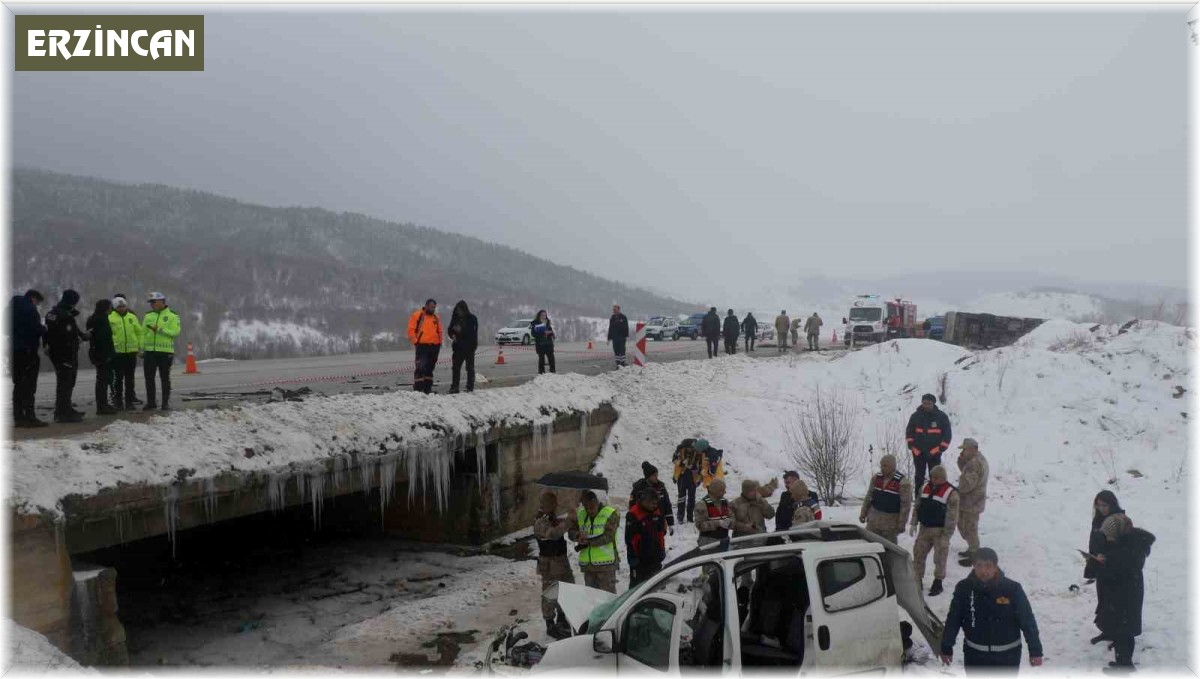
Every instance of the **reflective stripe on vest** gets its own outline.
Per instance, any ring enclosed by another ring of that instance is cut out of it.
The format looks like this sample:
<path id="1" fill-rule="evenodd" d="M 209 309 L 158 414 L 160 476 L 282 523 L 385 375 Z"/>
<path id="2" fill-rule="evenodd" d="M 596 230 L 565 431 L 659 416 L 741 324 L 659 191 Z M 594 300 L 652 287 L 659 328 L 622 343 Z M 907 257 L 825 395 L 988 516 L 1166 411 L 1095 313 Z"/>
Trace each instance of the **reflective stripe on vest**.
<path id="1" fill-rule="evenodd" d="M 905 475 L 896 471 L 886 482 L 881 474 L 876 474 L 873 483 L 873 489 L 871 507 L 883 513 L 895 514 L 900 512 L 901 507 L 900 484 Z"/>
<path id="2" fill-rule="evenodd" d="M 731 515 L 731 511 L 727 500 L 723 498 L 718 501 L 714 500 L 709 496 L 705 496 L 702 500 L 706 506 L 708 517 L 713 520 L 725 518 Z M 701 532 L 700 536 L 719 540 L 728 538 L 729 534 L 729 529 L 721 528 L 715 528 L 708 531 Z"/>
<path id="3" fill-rule="evenodd" d="M 617 512 L 612 507 L 604 506 L 594 518 L 588 518 L 586 511 L 582 507 L 577 510 L 577 521 L 581 533 L 589 539 L 589 546 L 579 552 L 579 566 L 596 565 L 607 565 L 615 563 L 617 559 L 616 544 L 615 540 L 602 545 L 591 545 L 590 540 L 604 534 L 607 521 Z"/>
<path id="4" fill-rule="evenodd" d="M 967 639 L 963 639 L 966 646 L 975 650 L 986 652 L 1003 652 L 1015 649 L 1020 647 L 1021 643 L 1020 639 L 1010 643 L 1001 645 L 984 645 L 975 643 Z"/>
<path id="5" fill-rule="evenodd" d="M 920 493 L 921 500 L 918 509 L 918 517 L 921 525 L 929 527 L 944 527 L 947 505 L 950 494 L 954 489 L 952 485 L 948 483 L 942 484 L 937 491 L 933 491 L 931 484 L 927 483 Z"/>

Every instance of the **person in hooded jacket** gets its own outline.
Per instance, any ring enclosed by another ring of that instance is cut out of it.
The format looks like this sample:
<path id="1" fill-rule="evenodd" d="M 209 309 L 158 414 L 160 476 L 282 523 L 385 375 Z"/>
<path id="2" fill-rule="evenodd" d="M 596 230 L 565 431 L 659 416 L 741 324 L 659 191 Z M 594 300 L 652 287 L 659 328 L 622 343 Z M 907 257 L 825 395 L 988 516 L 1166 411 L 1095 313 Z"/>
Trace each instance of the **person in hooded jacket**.
<path id="1" fill-rule="evenodd" d="M 717 314 L 717 309 L 715 306 L 710 308 L 709 312 L 703 317 L 701 324 L 701 333 L 705 339 L 709 358 L 713 358 L 717 355 L 719 343 L 722 332 L 722 324 L 721 320 Z"/>
<path id="2" fill-rule="evenodd" d="M 1141 623 L 1144 592 L 1143 567 L 1156 537 L 1143 529 L 1135 528 L 1126 513 L 1108 515 L 1100 529 L 1105 537 L 1104 550 L 1095 558 L 1098 589 L 1104 589 L 1104 603 L 1098 614 L 1098 624 L 1106 637 L 1114 643 L 1115 659 L 1105 673 L 1122 673 L 1132 671 L 1134 667 L 1132 660 L 1136 637 L 1142 633 Z"/>
<path id="3" fill-rule="evenodd" d="M 440 318 L 436 315 L 437 303 L 435 299 L 429 298 L 423 307 L 413 312 L 408 319 L 407 335 L 415 350 L 413 390 L 427 394 L 432 393 L 434 374 L 443 339 L 443 333 Z"/>
<path id="4" fill-rule="evenodd" d="M 972 573 L 956 585 L 944 626 L 939 656 L 946 665 L 950 664 L 959 629 L 964 633 L 963 651 L 965 668 L 968 674 L 977 673 L 1018 672 L 1022 656 L 1021 641 L 1022 635 L 1027 646 L 1031 666 L 1042 666 L 1043 650 L 1035 617 L 1027 597 L 1020 584 L 1007 578 L 998 565 L 998 555 L 991 548 L 979 548 L 973 555 L 974 563 Z"/>
<path id="5" fill-rule="evenodd" d="M 109 316 L 112 310 L 111 299 L 101 299 L 96 302 L 93 314 L 86 319 L 85 327 L 90 339 L 88 357 L 95 369 L 95 398 L 97 415 L 110 415 L 119 412 L 108 403 L 111 374 L 111 363 L 115 354 L 112 332 Z"/>
<path id="6" fill-rule="evenodd" d="M 658 494 L 652 489 L 646 488 L 639 493 L 636 503 L 631 507 L 626 516 L 625 541 L 628 565 L 630 566 L 630 588 L 648 579 L 661 570 L 666 554 L 665 537 L 668 530 L 666 518 L 660 510 Z"/>
<path id="7" fill-rule="evenodd" d="M 473 392 L 475 379 L 474 357 L 478 346 L 478 321 L 476 316 L 470 312 L 467 303 L 463 300 L 459 300 L 454 307 L 447 332 L 448 337 L 452 340 L 452 380 L 449 393 L 458 393 L 462 369 L 465 365 L 467 373 L 466 384 L 466 392 Z"/>
<path id="8" fill-rule="evenodd" d="M 653 491 L 658 498 L 660 510 L 666 521 L 669 534 L 674 535 L 675 516 L 667 488 L 659 478 L 659 470 L 648 461 L 642 461 L 643 478 L 634 483 L 630 495 L 630 507 L 634 506 L 642 491 L 649 489 Z"/>
<path id="9" fill-rule="evenodd" d="M 554 350 L 554 344 L 555 334 L 546 310 L 539 310 L 530 325 L 531 333 L 534 339 L 536 352 L 538 357 L 538 366 L 539 374 L 544 374 L 546 370 L 546 363 L 548 359 L 550 373 L 556 373 Z"/>
<path id="10" fill-rule="evenodd" d="M 1115 494 L 1108 490 L 1102 490 L 1095 497 L 1093 503 L 1093 513 L 1088 542 L 1088 553 L 1094 555 L 1103 554 L 1106 543 L 1106 539 L 1102 527 L 1106 519 L 1115 515 L 1124 515 L 1124 511 L 1121 507 Z M 1092 559 L 1086 559 L 1084 574 L 1085 579 L 1090 583 L 1096 580 L 1099 567 L 1099 563 Z M 1095 611 L 1095 619 L 1098 627 L 1100 613 L 1104 605 L 1104 597 L 1105 593 L 1103 587 L 1097 585 L 1097 603 Z M 1090 640 L 1092 645 L 1105 641 L 1111 641 L 1102 630 L 1101 633 Z"/>
<path id="11" fill-rule="evenodd" d="M 44 427 L 49 424 L 38 419 L 35 413 L 35 400 L 40 362 L 39 350 L 46 330 L 37 307 L 44 301 L 44 296 L 39 291 L 31 289 L 20 295 L 13 296 L 10 302 L 11 375 L 13 383 L 12 401 L 15 427 L 21 428 Z"/>
<path id="12" fill-rule="evenodd" d="M 754 351 L 754 346 L 756 339 L 756 335 L 758 328 L 757 322 L 752 313 L 748 313 L 743 320 L 741 325 L 745 339 L 745 349 L 748 353 Z"/>
<path id="13" fill-rule="evenodd" d="M 56 395 L 54 415 L 54 422 L 71 423 L 82 421 L 84 414 L 72 407 L 72 395 L 78 372 L 78 352 L 81 342 L 89 337 L 78 326 L 76 319 L 79 313 L 76 307 L 81 297 L 75 290 L 69 289 L 63 292 L 60 302 L 46 315 L 46 328 L 45 343 L 48 355 L 55 369 L 56 377 Z"/>
<path id="14" fill-rule="evenodd" d="M 723 335 L 725 347 L 725 354 L 732 355 L 736 354 L 737 343 L 739 332 L 739 322 L 734 313 L 734 309 L 729 309 L 723 324 Z"/>
<path id="15" fill-rule="evenodd" d="M 126 295 L 119 293 L 112 298 L 112 309 L 109 318 L 114 349 L 114 355 L 110 363 L 110 386 L 111 404 L 116 410 L 134 409 L 135 405 L 145 403 L 136 397 L 135 388 L 135 377 L 138 357 L 142 350 L 142 323 L 135 313 L 130 310 Z"/>

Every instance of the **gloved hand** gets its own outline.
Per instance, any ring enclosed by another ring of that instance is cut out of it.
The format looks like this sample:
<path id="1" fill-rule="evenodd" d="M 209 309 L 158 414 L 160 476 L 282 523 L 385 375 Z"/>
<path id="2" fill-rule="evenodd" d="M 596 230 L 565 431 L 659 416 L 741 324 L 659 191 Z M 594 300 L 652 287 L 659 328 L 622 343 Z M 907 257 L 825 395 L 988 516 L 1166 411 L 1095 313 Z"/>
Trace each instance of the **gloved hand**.
<path id="1" fill-rule="evenodd" d="M 920 455 L 920 451 L 916 448 L 914 447 L 910 449 L 914 457 L 919 457 Z"/>
<path id="2" fill-rule="evenodd" d="M 867 516 L 865 513 L 861 513 L 859 517 L 859 522 L 865 524 L 867 520 Z"/>

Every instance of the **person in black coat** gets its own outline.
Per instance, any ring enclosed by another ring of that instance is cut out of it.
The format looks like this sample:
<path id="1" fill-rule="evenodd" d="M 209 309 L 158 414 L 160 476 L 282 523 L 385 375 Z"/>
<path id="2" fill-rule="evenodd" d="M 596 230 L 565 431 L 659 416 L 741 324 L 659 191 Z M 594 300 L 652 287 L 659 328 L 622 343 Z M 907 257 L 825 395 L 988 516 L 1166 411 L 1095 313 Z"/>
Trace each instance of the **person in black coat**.
<path id="1" fill-rule="evenodd" d="M 742 328 L 745 339 L 745 348 L 747 352 L 754 351 L 754 347 L 758 325 L 756 320 L 750 312 L 742 322 Z"/>
<path id="2" fill-rule="evenodd" d="M 83 413 L 74 409 L 72 405 L 72 394 L 76 381 L 78 369 L 78 352 L 81 342 L 88 337 L 78 327 L 76 320 L 79 313 L 75 307 L 81 298 L 76 291 L 69 289 L 64 292 L 60 301 L 46 316 L 46 329 L 45 342 L 49 357 L 55 369 L 57 382 L 54 422 L 80 422 L 83 418 Z"/>
<path id="3" fill-rule="evenodd" d="M 1113 642 L 1115 658 L 1106 671 L 1124 672 L 1133 669 L 1134 638 L 1142 633 L 1141 623 L 1144 592 L 1143 570 L 1145 561 L 1156 537 L 1142 529 L 1134 527 L 1126 514 L 1111 514 L 1103 523 L 1102 529 L 1106 542 L 1103 552 L 1096 558 L 1098 587 L 1105 592 L 1103 604 L 1098 613 L 1098 623 L 1105 637 Z"/>
<path id="4" fill-rule="evenodd" d="M 546 361 L 549 360 L 549 373 L 555 373 L 554 341 L 555 335 L 551 322 L 545 310 L 539 310 L 530 325 L 531 333 L 534 339 L 536 352 L 538 357 L 539 374 L 544 374 L 546 370 Z"/>
<path id="5" fill-rule="evenodd" d="M 1093 555 L 1103 554 L 1106 542 L 1102 527 L 1107 517 L 1115 515 L 1123 515 L 1124 513 L 1115 494 L 1108 490 L 1102 490 L 1095 497 L 1093 504 L 1093 514 L 1088 542 L 1088 552 Z M 1086 559 L 1084 575 L 1088 582 L 1094 582 L 1097 577 L 1099 563 L 1093 559 Z M 1095 623 L 1099 628 L 1099 620 L 1105 594 L 1103 585 L 1097 585 L 1097 605 L 1095 611 Z M 1090 641 L 1093 645 L 1101 642 L 1110 640 L 1102 630 L 1100 634 L 1094 637 Z"/>
<path id="6" fill-rule="evenodd" d="M 665 538 L 668 528 L 665 517 L 659 508 L 659 497 L 653 489 L 643 489 L 637 497 L 637 501 L 626 515 L 625 543 L 628 563 L 630 567 L 630 588 L 648 579 L 661 570 L 666 554 Z"/>
<path id="7" fill-rule="evenodd" d="M 647 461 L 642 461 L 642 468 L 644 477 L 634 483 L 630 494 L 629 505 L 632 509 L 642 491 L 649 489 L 655 493 L 658 498 L 660 510 L 666 520 L 669 534 L 674 535 L 673 527 L 675 523 L 674 513 L 668 491 L 664 483 L 659 480 L 657 468 Z"/>
<path id="8" fill-rule="evenodd" d="M 1042 666 L 1043 651 L 1035 618 L 1027 597 L 1020 584 L 1007 578 L 999 568 L 996 552 L 989 548 L 981 548 L 975 552 L 972 573 L 956 585 L 944 628 L 939 656 L 946 665 L 950 664 L 959 629 L 964 633 L 964 665 L 968 673 L 978 670 L 995 672 L 1007 670 L 1016 673 L 1022 657 L 1021 636 L 1027 645 L 1031 666 Z"/>
<path id="9" fill-rule="evenodd" d="M 729 309 L 724 320 L 723 331 L 725 346 L 725 353 L 728 355 L 736 354 L 736 349 L 739 330 L 739 322 L 734 313 L 734 309 Z"/>
<path id="10" fill-rule="evenodd" d="M 626 365 L 626 342 L 629 335 L 629 325 L 627 317 L 621 311 L 620 306 L 614 304 L 612 310 L 607 333 L 607 341 L 611 343 L 613 351 L 615 364 L 619 368 Z"/>
<path id="11" fill-rule="evenodd" d="M 941 454 L 949 448 L 952 438 L 951 425 L 947 415 L 937 407 L 937 398 L 931 394 L 923 394 L 921 404 L 911 416 L 906 429 L 906 442 L 913 456 L 914 468 L 914 497 L 919 496 L 920 491 L 924 488 L 926 471 L 942 464 Z"/>
<path id="12" fill-rule="evenodd" d="M 463 300 L 459 300 L 454 307 L 447 332 L 452 342 L 452 381 L 449 393 L 458 393 L 460 389 L 460 377 L 464 363 L 467 371 L 466 392 L 473 392 L 475 377 L 474 357 L 478 346 L 478 321 L 476 316 L 470 312 L 467 303 Z"/>
<path id="13" fill-rule="evenodd" d="M 783 479 L 785 488 L 778 505 L 775 516 L 776 531 L 785 531 L 790 529 L 792 525 L 795 508 L 795 500 L 788 491 L 794 482 L 799 479 L 798 472 L 792 471 L 788 471 L 783 475 Z"/>
<path id="14" fill-rule="evenodd" d="M 701 333 L 705 338 L 709 358 L 713 358 L 717 355 L 719 343 L 721 335 L 721 320 L 717 313 L 717 309 L 714 305 L 709 311 L 702 320 L 701 327 Z"/>
<path id="15" fill-rule="evenodd" d="M 13 296 L 10 302 L 11 375 L 13 383 L 13 394 L 12 399 L 15 427 L 24 428 L 49 426 L 39 419 L 35 415 L 35 399 L 40 362 L 39 350 L 46 330 L 37 307 L 44 301 L 44 297 L 39 291 L 31 289 L 22 295 Z"/>
<path id="16" fill-rule="evenodd" d="M 95 386 L 96 415 L 110 415 L 118 412 L 108 401 L 111 373 L 111 363 L 115 355 L 115 349 L 109 315 L 112 310 L 111 300 L 103 299 L 96 302 L 94 313 L 86 320 L 85 327 L 90 338 L 89 359 L 96 371 Z"/>

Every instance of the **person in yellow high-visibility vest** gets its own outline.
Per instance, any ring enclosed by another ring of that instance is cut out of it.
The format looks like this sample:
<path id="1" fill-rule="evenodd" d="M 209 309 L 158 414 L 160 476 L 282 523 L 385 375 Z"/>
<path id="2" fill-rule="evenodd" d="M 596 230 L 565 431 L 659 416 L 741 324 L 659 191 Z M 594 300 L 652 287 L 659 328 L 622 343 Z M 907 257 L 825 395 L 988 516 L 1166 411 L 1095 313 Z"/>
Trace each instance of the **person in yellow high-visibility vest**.
<path id="1" fill-rule="evenodd" d="M 577 543 L 575 547 L 586 586 L 610 592 L 616 594 L 616 574 L 619 568 L 619 559 L 616 536 L 620 521 L 620 515 L 613 507 L 605 506 L 593 491 L 588 490 L 583 493 L 581 507 L 577 510 L 574 520 L 568 530 L 568 536 Z"/>

